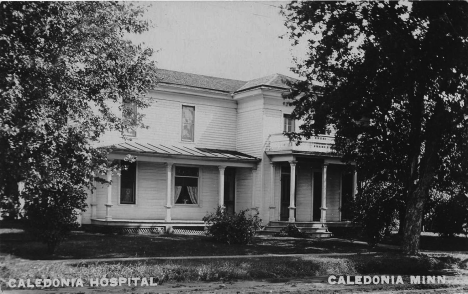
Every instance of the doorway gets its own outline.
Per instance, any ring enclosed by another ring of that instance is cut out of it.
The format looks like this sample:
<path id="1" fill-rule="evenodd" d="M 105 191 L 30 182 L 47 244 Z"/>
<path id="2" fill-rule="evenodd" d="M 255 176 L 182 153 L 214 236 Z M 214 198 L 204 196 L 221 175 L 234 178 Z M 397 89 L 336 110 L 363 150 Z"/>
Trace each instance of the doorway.
<path id="1" fill-rule="evenodd" d="M 235 212 L 235 168 L 228 167 L 225 169 L 224 182 L 224 200 L 225 210 L 228 214 L 233 215 Z"/>
<path id="2" fill-rule="evenodd" d="M 290 194 L 291 183 L 290 178 L 290 174 L 291 170 L 290 165 L 285 165 L 281 166 L 281 193 L 280 216 L 280 220 L 283 221 L 288 221 L 289 219 Z M 295 213 L 294 212 L 294 217 L 296 217 Z M 296 199 L 295 197 L 295 201 L 296 203 Z"/>
<path id="3" fill-rule="evenodd" d="M 349 173 L 345 173 L 343 174 L 342 175 L 342 184 L 341 207 L 341 221 L 349 221 L 353 220 L 352 201 L 353 203 L 353 174 Z"/>
<path id="4" fill-rule="evenodd" d="M 322 172 L 314 172 L 313 175 L 314 179 L 313 180 L 313 216 L 312 220 L 315 221 L 320 221 L 321 217 L 321 211 L 320 207 L 322 206 Z"/>

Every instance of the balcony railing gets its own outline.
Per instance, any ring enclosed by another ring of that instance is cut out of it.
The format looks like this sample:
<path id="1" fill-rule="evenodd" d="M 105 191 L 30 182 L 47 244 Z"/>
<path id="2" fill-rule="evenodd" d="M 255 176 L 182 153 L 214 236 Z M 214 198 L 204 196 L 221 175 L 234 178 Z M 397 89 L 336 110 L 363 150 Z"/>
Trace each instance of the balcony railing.
<path id="1" fill-rule="evenodd" d="M 300 144 L 296 146 L 296 142 L 291 142 L 288 137 L 282 134 L 271 134 L 267 140 L 266 145 L 266 151 L 292 151 L 307 152 L 330 153 L 336 153 L 332 148 L 334 144 L 334 136 L 326 135 L 322 135 L 314 136 L 307 140 L 302 140 Z"/>

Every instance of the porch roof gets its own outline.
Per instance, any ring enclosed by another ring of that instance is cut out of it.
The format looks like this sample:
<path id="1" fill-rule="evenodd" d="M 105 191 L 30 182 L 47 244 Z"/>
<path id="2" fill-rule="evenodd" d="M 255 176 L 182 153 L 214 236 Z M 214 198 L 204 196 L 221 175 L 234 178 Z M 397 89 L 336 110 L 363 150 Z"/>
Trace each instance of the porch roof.
<path id="1" fill-rule="evenodd" d="M 252 163 L 260 161 L 260 159 L 241 152 L 229 150 L 202 148 L 180 145 L 178 146 L 166 144 L 158 144 L 146 142 L 127 141 L 125 142 L 111 144 L 107 146 L 103 146 L 111 149 L 116 152 L 134 152 L 146 154 L 170 156 L 195 157 L 201 159 L 212 159 L 236 161 L 248 162 L 252 162 Z"/>

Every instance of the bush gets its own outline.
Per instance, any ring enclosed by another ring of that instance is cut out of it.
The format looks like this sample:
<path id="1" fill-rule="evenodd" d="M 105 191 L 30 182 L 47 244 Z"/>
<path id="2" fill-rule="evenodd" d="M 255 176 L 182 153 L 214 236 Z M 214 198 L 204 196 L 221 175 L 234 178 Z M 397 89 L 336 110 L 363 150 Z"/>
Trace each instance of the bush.
<path id="1" fill-rule="evenodd" d="M 77 219 L 77 214 L 78 214 L 73 197 L 68 197 L 64 195 L 64 193 L 57 191 L 48 191 L 42 190 L 43 194 L 41 198 L 36 198 L 31 201 L 25 206 L 26 225 L 26 230 L 37 239 L 47 245 L 49 255 L 55 253 L 58 246 L 67 236 L 72 230 L 78 228 Z"/>
<path id="2" fill-rule="evenodd" d="M 386 182 L 368 182 L 366 186 L 356 195 L 355 206 L 355 222 L 361 224 L 363 231 L 367 238 L 367 242 L 371 247 L 375 247 L 379 243 L 380 243 L 386 232 L 395 227 L 396 221 L 396 215 L 400 202 L 401 188 L 394 183 Z"/>
<path id="3" fill-rule="evenodd" d="M 432 191 L 431 192 L 434 204 L 432 209 L 426 216 L 426 221 L 430 230 L 437 233 L 441 236 L 448 237 L 452 237 L 458 234 L 467 234 L 468 214 L 468 198 L 462 194 L 452 196 Z"/>
<path id="4" fill-rule="evenodd" d="M 207 234 L 211 236 L 216 240 L 223 243 L 234 244 L 247 244 L 251 243 L 257 231 L 261 226 L 262 221 L 258 216 L 258 212 L 254 215 L 246 215 L 249 211 L 248 208 L 232 215 L 228 214 L 222 207 L 218 207 L 215 213 L 208 214 L 202 219 L 208 225 Z"/>
<path id="5" fill-rule="evenodd" d="M 307 236 L 308 235 L 304 232 L 298 229 L 296 225 L 294 224 L 288 224 L 287 226 L 281 229 L 279 233 L 274 234 L 274 236 L 281 237 L 287 237 L 306 238 Z"/>

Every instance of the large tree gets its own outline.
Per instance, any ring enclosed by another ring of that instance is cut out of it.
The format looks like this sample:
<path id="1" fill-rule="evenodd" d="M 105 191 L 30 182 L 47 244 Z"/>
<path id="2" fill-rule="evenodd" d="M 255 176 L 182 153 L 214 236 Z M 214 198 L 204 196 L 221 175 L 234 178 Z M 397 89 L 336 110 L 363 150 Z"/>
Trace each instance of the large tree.
<path id="1" fill-rule="evenodd" d="M 4 199 L 11 198 L 16 182 L 22 181 L 26 184 L 23 195 L 26 199 L 27 216 L 32 220 L 31 224 L 41 230 L 50 230 L 39 233 L 53 251 L 64 232 L 68 231 L 76 218 L 76 211 L 85 209 L 86 192 L 93 187 L 94 180 L 108 169 L 107 150 L 93 147 L 106 131 L 121 131 L 141 123 L 141 118 L 129 120 L 130 110 L 121 106 L 123 102 L 136 104 L 140 108 L 148 106 L 150 101 L 144 97 L 148 90 L 156 85 L 156 68 L 151 58 L 152 50 L 133 43 L 127 39 L 128 34 L 145 32 L 149 25 L 142 17 L 145 9 L 128 3 L 116 2 L 1 2 L 0 7 L 0 140 L 0 193 Z M 113 111 L 113 105 L 119 105 L 120 111 Z"/>
<path id="2" fill-rule="evenodd" d="M 345 161 L 355 161 L 367 178 L 401 186 L 406 211 L 404 225 L 404 251 L 410 254 L 418 253 L 423 209 L 430 187 L 449 187 L 461 193 L 466 193 L 467 168 L 466 164 L 468 120 L 468 2 L 397 2 L 393 1 L 379 2 L 373 1 L 315 2 L 293 2 L 285 6 L 283 11 L 291 40 L 296 44 L 306 43 L 308 54 L 304 59 L 297 59 L 296 72 L 303 76 L 305 80 L 292 85 L 291 97 L 295 116 L 304 119 L 305 123 L 293 138 L 307 137 L 325 130 L 327 124 L 336 127 L 336 149 L 343 154 Z M 317 84 L 312 81 L 320 81 L 320 89 L 315 89 Z"/>

